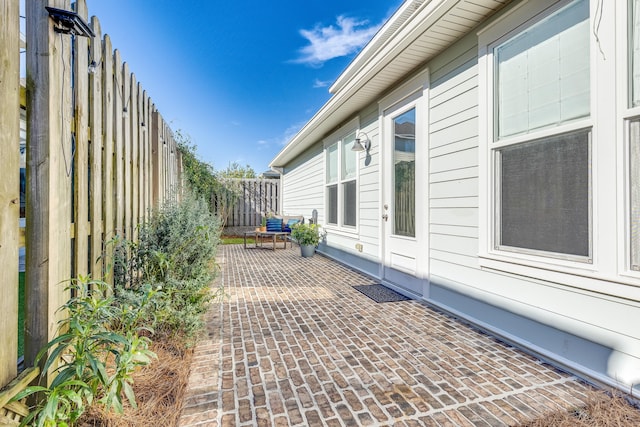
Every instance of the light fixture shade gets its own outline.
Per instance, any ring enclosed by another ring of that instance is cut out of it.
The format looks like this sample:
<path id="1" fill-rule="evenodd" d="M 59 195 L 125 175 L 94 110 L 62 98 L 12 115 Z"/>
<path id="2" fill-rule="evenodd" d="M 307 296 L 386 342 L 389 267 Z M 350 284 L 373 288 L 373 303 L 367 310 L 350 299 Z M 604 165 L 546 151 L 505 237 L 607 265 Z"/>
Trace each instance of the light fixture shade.
<path id="1" fill-rule="evenodd" d="M 365 150 L 365 148 L 361 142 L 359 138 L 356 138 L 353 145 L 351 148 L 351 150 L 357 152 L 361 152 Z"/>
<path id="2" fill-rule="evenodd" d="M 58 26 L 54 28 L 58 32 L 66 34 L 72 34 L 78 36 L 91 37 L 95 37 L 95 34 L 91 28 L 76 12 L 52 7 L 45 6 L 46 9 L 51 17 Z"/>

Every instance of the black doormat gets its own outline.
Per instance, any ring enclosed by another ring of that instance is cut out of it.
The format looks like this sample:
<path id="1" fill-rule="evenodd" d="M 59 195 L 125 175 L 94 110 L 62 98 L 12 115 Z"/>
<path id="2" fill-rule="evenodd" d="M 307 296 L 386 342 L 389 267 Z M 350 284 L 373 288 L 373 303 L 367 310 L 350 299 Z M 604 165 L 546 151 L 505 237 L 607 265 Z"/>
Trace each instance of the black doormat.
<path id="1" fill-rule="evenodd" d="M 373 300 L 378 303 L 391 302 L 410 300 L 411 298 L 405 296 L 395 291 L 380 284 L 374 284 L 370 285 L 357 285 L 352 287 L 357 290 Z"/>

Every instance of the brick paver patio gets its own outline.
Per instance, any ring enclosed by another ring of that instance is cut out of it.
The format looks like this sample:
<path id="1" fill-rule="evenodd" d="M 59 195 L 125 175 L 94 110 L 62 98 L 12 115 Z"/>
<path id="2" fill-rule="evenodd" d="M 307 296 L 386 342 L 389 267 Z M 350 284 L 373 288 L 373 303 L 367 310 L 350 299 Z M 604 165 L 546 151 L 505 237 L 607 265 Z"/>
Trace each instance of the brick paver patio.
<path id="1" fill-rule="evenodd" d="M 582 404 L 590 388 L 572 377 L 417 301 L 377 303 L 351 287 L 377 282 L 318 254 L 309 260 L 301 258 L 297 247 L 281 250 L 243 249 L 242 244 L 221 247 L 221 279 L 230 298 L 212 308 L 208 316 L 208 336 L 197 346 L 181 421 L 182 426 L 476 426 L 513 425 L 522 415 L 532 420 L 542 413 Z"/>

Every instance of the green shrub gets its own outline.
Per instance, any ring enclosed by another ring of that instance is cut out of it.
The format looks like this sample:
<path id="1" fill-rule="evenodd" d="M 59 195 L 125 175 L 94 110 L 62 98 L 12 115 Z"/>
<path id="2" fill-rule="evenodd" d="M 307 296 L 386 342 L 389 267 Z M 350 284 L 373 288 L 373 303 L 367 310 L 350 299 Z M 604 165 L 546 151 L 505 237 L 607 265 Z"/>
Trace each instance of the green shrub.
<path id="1" fill-rule="evenodd" d="M 218 219 L 210 213 L 208 206 L 203 200 L 190 197 L 179 203 L 168 203 L 152 215 L 149 222 L 139 228 L 139 242 L 119 241 L 116 245 L 114 268 L 115 293 L 122 305 L 136 305 L 139 298 L 140 288 L 145 285 L 160 286 L 162 290 L 141 318 L 148 324 L 152 325 L 156 334 L 185 337 L 189 342 L 202 328 L 202 316 L 211 301 L 223 294 L 221 289 L 212 291 L 210 286 L 215 276 L 215 254 L 220 241 L 221 228 Z"/>

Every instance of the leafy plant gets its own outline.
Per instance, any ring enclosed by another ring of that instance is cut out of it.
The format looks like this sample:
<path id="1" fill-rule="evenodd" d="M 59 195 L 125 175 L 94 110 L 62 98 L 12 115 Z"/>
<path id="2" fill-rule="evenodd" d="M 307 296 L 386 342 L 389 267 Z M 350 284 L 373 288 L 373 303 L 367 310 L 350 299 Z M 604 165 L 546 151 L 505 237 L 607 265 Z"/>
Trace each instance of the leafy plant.
<path id="1" fill-rule="evenodd" d="M 297 223 L 292 226 L 291 230 L 292 238 L 300 244 L 300 245 L 305 246 L 309 245 L 314 246 L 318 245 L 321 237 L 320 232 L 320 226 L 317 224 Z"/>
<path id="2" fill-rule="evenodd" d="M 131 386 L 133 380 L 131 375 L 138 366 L 147 366 L 155 355 L 148 347 L 150 340 L 138 333 L 147 329 L 138 325 L 138 317 L 130 307 L 117 306 L 113 297 L 106 297 L 108 284 L 85 276 L 70 281 L 66 289 L 74 296 L 58 310 L 69 314 L 59 324 L 60 334 L 43 348 L 35 358 L 38 365 L 46 356 L 41 375 L 56 374 L 49 387 L 39 386 L 29 387 L 13 399 L 18 400 L 34 393 L 41 393 L 41 398 L 35 409 L 25 420 L 25 424 L 33 420 L 39 426 L 73 424 L 82 414 L 86 406 L 96 401 L 104 405 L 106 409 L 123 412 L 123 394 L 132 406 L 136 405 L 134 392 Z M 142 310 L 154 299 L 155 291 L 149 289 L 138 310 Z"/>

